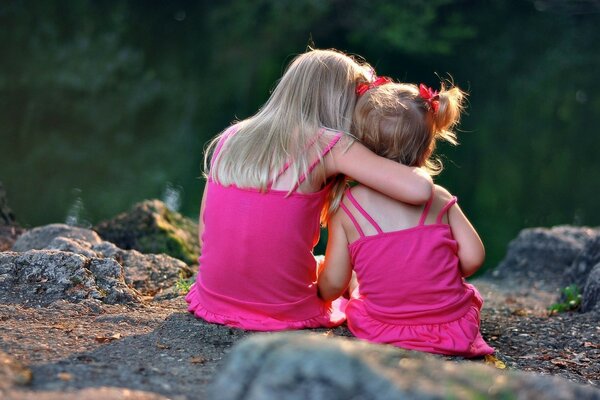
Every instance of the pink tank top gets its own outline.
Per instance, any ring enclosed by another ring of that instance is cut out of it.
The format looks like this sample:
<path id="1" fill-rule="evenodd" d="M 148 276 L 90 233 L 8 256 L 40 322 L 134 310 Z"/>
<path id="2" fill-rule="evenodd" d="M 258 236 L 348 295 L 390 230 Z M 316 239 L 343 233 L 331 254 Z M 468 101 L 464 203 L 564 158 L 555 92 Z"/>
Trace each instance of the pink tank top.
<path id="1" fill-rule="evenodd" d="M 474 294 L 464 283 L 459 270 L 457 251 L 457 243 L 454 239 L 449 225 L 442 222 L 441 218 L 456 201 L 456 198 L 451 199 L 440 212 L 434 224 L 424 225 L 425 221 L 433 200 L 433 195 L 426 205 L 417 226 L 393 232 L 383 232 L 377 223 L 360 205 L 352 195 L 351 191 L 347 191 L 347 197 L 357 209 L 379 233 L 366 237 L 353 215 L 342 202 L 341 206 L 353 222 L 359 234 L 360 238 L 348 246 L 360 286 L 360 296 L 369 314 L 380 321 L 398 324 L 432 324 L 452 321 L 462 316 L 469 309 Z"/>
<path id="2" fill-rule="evenodd" d="M 316 263 L 312 250 L 318 241 L 320 232 L 319 219 L 330 185 L 314 193 L 297 193 L 270 189 L 266 192 L 232 186 L 225 187 L 209 179 L 205 201 L 203 245 L 198 276 L 196 283 L 186 298 L 192 311 L 198 316 L 209 321 L 254 330 L 274 330 L 339 325 L 344 319 L 330 316 L 330 303 L 325 303 L 317 297 L 316 281 Z M 340 138 L 342 133 L 337 133 L 322 154 L 327 154 Z M 214 160 L 228 136 L 226 135 L 215 151 Z M 309 172 L 319 163 L 317 159 L 310 167 Z M 302 175 L 300 183 L 307 177 Z M 287 169 L 289 162 L 280 173 Z"/>

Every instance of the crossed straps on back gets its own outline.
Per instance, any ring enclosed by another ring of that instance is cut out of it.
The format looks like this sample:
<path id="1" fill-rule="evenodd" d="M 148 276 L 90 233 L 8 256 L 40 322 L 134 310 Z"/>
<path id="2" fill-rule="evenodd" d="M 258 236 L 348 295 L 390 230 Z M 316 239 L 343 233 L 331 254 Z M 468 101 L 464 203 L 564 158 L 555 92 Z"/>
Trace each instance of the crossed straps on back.
<path id="1" fill-rule="evenodd" d="M 292 192 L 296 190 L 305 180 L 306 178 L 314 169 L 339 141 L 344 133 L 338 132 L 323 150 L 318 158 L 312 162 L 307 171 L 301 175 L 298 181 L 292 189 Z M 232 126 L 225 132 L 219 141 L 211 159 L 211 168 L 212 168 L 217 157 L 226 141 L 238 131 L 237 126 Z M 314 145 L 318 139 L 322 136 L 325 131 L 325 128 L 320 128 L 314 139 L 307 144 L 307 149 Z M 281 169 L 276 176 L 276 179 L 280 177 L 289 167 L 293 161 L 289 160 Z M 273 181 L 269 181 L 267 185 L 268 189 L 271 189 Z"/>
<path id="2" fill-rule="evenodd" d="M 345 193 L 346 196 L 358 211 L 376 230 L 378 234 L 384 233 L 380 226 L 377 223 L 358 202 L 352 194 L 349 188 Z M 366 236 L 355 217 L 344 203 L 341 201 L 340 206 L 351 220 L 361 238 Z M 437 216 L 435 224 L 441 224 L 443 215 L 457 202 L 457 197 L 453 196 L 443 207 Z M 434 195 L 432 195 L 426 204 L 417 226 L 423 226 L 427 217 L 432 204 Z"/>

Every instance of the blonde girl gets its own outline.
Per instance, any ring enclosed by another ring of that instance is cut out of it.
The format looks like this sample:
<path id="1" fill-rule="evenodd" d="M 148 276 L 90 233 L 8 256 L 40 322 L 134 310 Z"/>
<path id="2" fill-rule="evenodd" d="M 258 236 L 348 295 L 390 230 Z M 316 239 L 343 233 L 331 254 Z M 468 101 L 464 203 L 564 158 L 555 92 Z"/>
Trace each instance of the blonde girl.
<path id="1" fill-rule="evenodd" d="M 484 259 L 484 248 L 478 235 L 450 193 L 440 186 L 436 186 L 428 202 L 422 206 L 392 198 L 371 187 L 360 184 L 346 191 L 339 210 L 330 219 L 328 242 L 324 266 L 318 278 L 319 294 L 325 301 L 334 299 L 347 289 L 354 269 L 358 286 L 353 285 L 353 293 L 345 309 L 349 328 L 355 336 L 374 342 L 392 344 L 404 348 L 444 354 L 471 357 L 492 353 L 493 349 L 485 343 L 479 332 L 481 297 L 475 288 L 462 279 L 477 271 Z M 432 175 L 438 173 L 442 166 L 432 155 L 438 140 L 457 143 L 452 127 L 459 121 L 464 95 L 457 87 L 442 88 L 439 93 L 422 85 L 400 84 L 380 79 L 380 85 L 360 86 L 361 95 L 354 114 L 354 132 L 363 144 L 376 153 L 397 163 L 422 168 Z"/>
<path id="2" fill-rule="evenodd" d="M 330 50 L 311 50 L 295 58 L 282 77 L 266 104 L 253 116 L 235 124 L 216 137 L 209 145 L 205 163 L 207 182 L 201 206 L 200 231 L 201 253 L 197 280 L 186 297 L 189 311 L 206 321 L 253 330 L 276 330 L 339 325 L 344 319 L 343 314 L 333 311 L 330 301 L 323 301 L 317 296 L 316 279 L 316 262 L 312 252 L 319 238 L 319 217 L 326 204 L 336 177 L 341 174 L 348 174 L 361 182 L 407 203 L 421 204 L 427 201 L 432 190 L 431 179 L 416 168 L 410 168 L 376 155 L 348 135 L 356 99 L 356 84 L 369 82 L 369 69 L 342 53 Z"/>

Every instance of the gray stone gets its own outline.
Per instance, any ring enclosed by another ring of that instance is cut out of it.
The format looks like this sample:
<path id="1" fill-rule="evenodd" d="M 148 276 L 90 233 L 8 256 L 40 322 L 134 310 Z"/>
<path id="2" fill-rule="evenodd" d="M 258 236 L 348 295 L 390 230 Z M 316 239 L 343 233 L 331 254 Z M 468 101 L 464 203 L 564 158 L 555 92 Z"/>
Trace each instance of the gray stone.
<path id="1" fill-rule="evenodd" d="M 430 355 L 340 338 L 327 338 L 321 335 L 296 332 L 294 333 L 257 334 L 241 342 L 233 348 L 220 372 L 211 386 L 207 397 L 224 400 L 315 399 L 446 399 L 450 398 L 523 399 L 600 399 L 600 390 L 572 383 L 563 379 L 524 373 L 511 372 L 507 373 L 475 362 L 449 362 Z"/>
<path id="2" fill-rule="evenodd" d="M 57 250 L 79 254 L 89 259 L 100 258 L 110 258 L 123 266 L 125 275 L 125 282 L 145 295 L 154 295 L 174 285 L 179 278 L 189 278 L 192 274 L 192 269 L 182 261 L 164 254 L 143 254 L 134 250 L 123 250 L 112 243 L 101 240 L 97 233 L 91 230 L 60 224 L 53 224 L 34 229 L 21 236 L 13 246 L 14 251 L 24 251 L 35 249 Z"/>
<path id="3" fill-rule="evenodd" d="M 593 267 L 588 275 L 587 280 L 584 287 L 582 297 L 582 312 L 596 311 L 600 311 L 600 262 Z"/>
<path id="4" fill-rule="evenodd" d="M 170 209 L 162 202 L 158 200 L 147 200 L 133 206 L 131 210 L 123 213 L 110 220 L 102 222 L 95 226 L 94 230 L 100 234 L 103 239 L 113 243 L 124 250 L 134 249 L 143 253 L 166 254 L 183 261 L 190 265 L 197 264 L 199 253 L 198 226 L 195 222 Z"/>
<path id="5" fill-rule="evenodd" d="M 25 233 L 19 237 L 13 246 L 12 251 L 22 252 L 30 250 L 38 250 L 43 249 L 50 245 L 55 238 L 60 237 L 79 240 L 93 245 L 102 242 L 97 233 L 91 230 L 77 227 L 70 226 L 65 224 L 51 224 L 44 226 L 35 228 Z"/>
<path id="6" fill-rule="evenodd" d="M 55 250 L 31 250 L 23 253 L 11 252 L 0 252 L 0 303 L 16 303 L 38 305 L 47 305 L 57 300 L 64 299 L 75 302 L 81 301 L 85 299 L 98 299 L 106 303 L 130 303 L 140 301 L 137 292 L 126 285 L 122 267 L 114 260 L 109 259 L 87 258 L 79 254 Z"/>
<path id="7" fill-rule="evenodd" d="M 182 261 L 164 254 L 143 254 L 135 250 L 123 250 L 109 242 L 104 242 L 90 247 L 101 257 L 112 258 L 119 262 L 124 267 L 126 283 L 146 295 L 154 295 L 170 287 L 174 286 L 178 279 L 191 277 L 192 271 L 190 267 Z"/>
<path id="8" fill-rule="evenodd" d="M 509 243 L 507 254 L 504 259 L 492 273 L 492 277 L 499 279 L 509 279 L 518 283 L 523 287 L 533 287 L 550 290 L 554 290 L 570 284 L 567 270 L 586 246 L 589 241 L 595 239 L 599 234 L 598 230 L 584 227 L 559 226 L 551 228 L 531 228 L 522 230 L 517 237 Z"/>
<path id="9" fill-rule="evenodd" d="M 600 233 L 586 242 L 585 246 L 567 270 L 567 275 L 569 282 L 576 284 L 580 289 L 584 286 L 591 271 L 600 261 Z"/>

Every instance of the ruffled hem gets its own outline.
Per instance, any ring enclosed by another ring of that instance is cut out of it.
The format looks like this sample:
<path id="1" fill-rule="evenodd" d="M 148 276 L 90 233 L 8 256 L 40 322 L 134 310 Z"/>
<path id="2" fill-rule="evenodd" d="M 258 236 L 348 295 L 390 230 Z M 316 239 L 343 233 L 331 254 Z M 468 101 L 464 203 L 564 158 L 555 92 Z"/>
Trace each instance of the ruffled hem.
<path id="1" fill-rule="evenodd" d="M 485 342 L 480 333 L 480 300 L 475 297 L 473 303 L 463 316 L 453 321 L 435 324 L 427 324 L 409 325 L 384 323 L 369 315 L 364 303 L 361 299 L 352 299 L 347 305 L 345 310 L 350 331 L 357 337 L 375 343 L 384 343 L 407 349 L 439 354 L 459 356 L 470 358 L 494 353 L 494 349 Z"/>
<path id="2" fill-rule="evenodd" d="M 193 284 L 185 299 L 188 304 L 188 311 L 192 313 L 196 317 L 209 322 L 247 330 L 260 331 L 268 331 L 295 330 L 309 328 L 318 328 L 322 327 L 329 328 L 335 327 L 341 325 L 345 320 L 345 315 L 340 309 L 340 301 L 337 300 L 332 303 L 330 309 L 323 308 L 323 314 L 315 317 L 303 320 L 281 320 L 265 315 L 261 315 L 245 309 L 241 308 L 237 310 L 236 315 L 224 315 L 212 312 L 205 307 L 200 301 L 196 284 Z"/>

